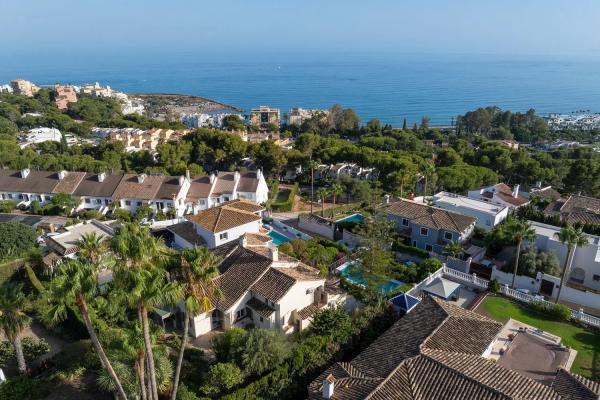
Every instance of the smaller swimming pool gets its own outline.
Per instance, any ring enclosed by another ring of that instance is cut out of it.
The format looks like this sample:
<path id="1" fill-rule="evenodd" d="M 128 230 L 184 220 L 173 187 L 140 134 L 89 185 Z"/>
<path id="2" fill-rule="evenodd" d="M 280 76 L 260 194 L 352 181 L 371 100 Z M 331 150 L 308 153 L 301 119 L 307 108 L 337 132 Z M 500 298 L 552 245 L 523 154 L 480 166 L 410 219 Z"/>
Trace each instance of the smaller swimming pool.
<path id="1" fill-rule="evenodd" d="M 358 285 L 365 286 L 367 282 L 363 275 L 360 271 L 354 271 L 350 268 L 353 264 L 353 262 L 347 262 L 336 268 L 344 278 L 353 283 Z M 383 294 L 387 294 L 391 292 L 398 287 L 404 284 L 403 282 L 394 279 L 390 279 L 390 280 L 377 286 L 380 287 L 379 288 Z"/>
<path id="2" fill-rule="evenodd" d="M 364 216 L 358 213 L 346 217 L 338 220 L 337 219 L 336 223 L 347 222 L 354 222 L 359 223 L 364 221 Z"/>
<path id="3" fill-rule="evenodd" d="M 291 239 L 273 230 L 271 230 L 268 234 L 272 239 L 274 245 L 279 246 L 279 245 L 290 241 Z"/>

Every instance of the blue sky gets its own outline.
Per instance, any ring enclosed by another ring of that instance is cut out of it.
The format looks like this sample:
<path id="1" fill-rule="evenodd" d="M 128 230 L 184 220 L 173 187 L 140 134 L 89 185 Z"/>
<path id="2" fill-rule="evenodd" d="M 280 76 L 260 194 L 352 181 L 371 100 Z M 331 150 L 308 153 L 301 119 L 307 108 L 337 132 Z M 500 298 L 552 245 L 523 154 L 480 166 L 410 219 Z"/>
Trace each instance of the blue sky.
<path id="1" fill-rule="evenodd" d="M 600 53 L 600 34 L 597 29 L 600 18 L 600 0 L 495 0 L 300 0 L 265 0 L 261 1 L 241 0 L 194 1 L 188 0 L 0 0 L 0 46 L 5 56 L 59 50 L 100 52 L 111 51 L 162 53 L 168 50 L 217 52 L 240 51 L 251 53 L 275 52 L 334 51 L 347 52 L 362 51 L 475 54 L 594 56 Z"/>

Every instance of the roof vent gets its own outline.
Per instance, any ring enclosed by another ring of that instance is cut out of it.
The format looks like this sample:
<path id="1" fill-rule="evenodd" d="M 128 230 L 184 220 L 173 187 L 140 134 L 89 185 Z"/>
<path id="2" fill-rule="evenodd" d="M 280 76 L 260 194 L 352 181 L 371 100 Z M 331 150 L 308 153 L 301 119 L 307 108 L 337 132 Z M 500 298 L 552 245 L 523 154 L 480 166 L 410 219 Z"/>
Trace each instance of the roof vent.
<path id="1" fill-rule="evenodd" d="M 106 173 L 104 172 L 98 174 L 98 182 L 104 182 L 104 181 L 106 177 Z"/>
<path id="2" fill-rule="evenodd" d="M 330 399 L 334 396 L 334 391 L 335 379 L 332 374 L 330 374 L 324 379 L 323 384 L 322 397 L 325 399 Z"/>
<path id="3" fill-rule="evenodd" d="M 26 177 L 30 174 L 30 170 L 29 168 L 25 168 L 20 171 L 21 178 L 28 178 Z"/>
<path id="4" fill-rule="evenodd" d="M 138 183 L 143 183 L 147 176 L 146 174 L 141 174 L 137 176 Z"/>
<path id="5" fill-rule="evenodd" d="M 67 175 L 67 171 L 63 170 L 59 172 L 58 173 L 58 178 L 59 180 L 63 180 Z"/>
<path id="6" fill-rule="evenodd" d="M 279 260 L 278 248 L 274 245 L 269 248 L 269 258 L 274 262 L 280 261 Z"/>

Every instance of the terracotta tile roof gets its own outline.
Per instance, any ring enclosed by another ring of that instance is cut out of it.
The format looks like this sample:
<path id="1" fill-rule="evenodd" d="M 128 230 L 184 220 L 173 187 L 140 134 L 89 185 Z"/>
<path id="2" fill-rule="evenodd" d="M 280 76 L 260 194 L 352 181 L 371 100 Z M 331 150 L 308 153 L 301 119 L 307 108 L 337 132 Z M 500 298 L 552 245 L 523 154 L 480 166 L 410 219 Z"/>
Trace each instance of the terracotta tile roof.
<path id="1" fill-rule="evenodd" d="M 465 215 L 422 204 L 402 199 L 391 204 L 386 208 L 386 212 L 390 214 L 400 216 L 408 219 L 413 223 L 436 229 L 440 229 L 457 232 L 463 232 L 476 222 L 476 219 Z"/>
<path id="2" fill-rule="evenodd" d="M 187 221 L 167 226 L 167 230 L 178 236 L 179 236 L 192 245 L 197 246 L 202 246 L 206 245 L 205 240 L 195 231 L 194 226 L 191 222 Z"/>
<path id="3" fill-rule="evenodd" d="M 560 369 L 552 385 L 553 389 L 561 395 L 563 399 L 572 400 L 598 400 L 600 397 L 600 383 L 592 381 L 579 375 L 573 374 L 563 369 Z"/>
<path id="4" fill-rule="evenodd" d="M 163 176 L 151 176 L 153 175 L 146 176 L 142 183 L 139 183 L 138 179 L 138 175 L 126 174 L 118 185 L 113 195 L 113 197 L 117 200 L 125 198 L 131 198 L 145 200 L 150 200 L 155 198 L 164 178 Z"/>
<path id="5" fill-rule="evenodd" d="M 223 194 L 229 193 L 233 193 L 235 186 L 235 174 L 232 172 L 219 172 L 217 175 L 217 179 L 213 191 L 212 196 L 219 196 Z"/>
<path id="6" fill-rule="evenodd" d="M 99 174 L 87 173 L 73 193 L 76 196 L 99 197 L 111 197 L 124 175 L 109 175 L 107 174 L 102 182 L 99 181 Z"/>
<path id="7" fill-rule="evenodd" d="M 26 178 L 21 178 L 21 171 L 9 170 L 0 169 L 0 191 L 11 192 L 47 193 L 54 193 L 54 190 L 59 181 L 58 177 L 58 173 L 45 171 L 30 171 Z"/>
<path id="8" fill-rule="evenodd" d="M 275 312 L 275 310 L 255 297 L 253 297 L 245 304 L 251 308 L 261 316 L 268 318 Z"/>
<path id="9" fill-rule="evenodd" d="M 240 179 L 237 186 L 236 190 L 239 192 L 254 192 L 257 190 L 258 186 L 257 172 L 247 172 L 243 173 L 240 173 Z"/>
<path id="10" fill-rule="evenodd" d="M 221 232 L 256 221 L 260 220 L 260 217 L 253 213 L 226 206 L 220 206 L 204 210 L 195 215 L 191 215 L 185 218 L 210 232 L 217 233 Z"/>
<path id="11" fill-rule="evenodd" d="M 179 183 L 180 177 L 174 176 L 165 176 L 154 198 L 161 199 L 165 199 L 172 200 L 178 196 L 182 188 L 182 187 Z"/>
<path id="12" fill-rule="evenodd" d="M 327 377 L 334 382 L 334 393 L 332 399 L 341 400 L 367 399 L 440 400 L 468 399 L 499 400 L 508 399 L 532 400 L 561 399 L 560 395 L 549 387 L 521 375 L 480 356 L 502 328 L 501 324 L 437 298 L 427 296 L 412 312 L 404 316 L 349 363 L 336 363 L 325 371 L 309 385 L 309 399 L 322 399 L 322 382 Z"/>
<path id="13" fill-rule="evenodd" d="M 296 282 L 297 280 L 279 270 L 279 268 L 270 268 L 250 289 L 254 293 L 259 294 L 265 298 L 275 303 L 279 301 L 291 288 Z"/>
<path id="14" fill-rule="evenodd" d="M 65 193 L 72 194 L 73 192 L 84 178 L 86 174 L 85 172 L 67 172 L 63 179 L 59 179 L 57 184 L 53 190 L 53 193 Z"/>
<path id="15" fill-rule="evenodd" d="M 529 202 L 529 199 L 519 195 L 515 198 L 512 194 L 508 194 L 503 192 L 496 193 L 496 195 L 504 201 L 508 203 L 516 206 L 520 206 L 525 204 Z"/>
<path id="16" fill-rule="evenodd" d="M 562 220 L 569 223 L 580 223 L 584 224 L 588 223 L 593 224 L 600 224 L 600 199 L 584 196 L 574 195 L 564 199 L 559 199 L 549 204 L 544 211 L 545 214 L 550 215 L 560 215 L 561 219 Z"/>
<path id="17" fill-rule="evenodd" d="M 319 310 L 319 309 L 316 304 L 311 304 L 306 307 L 298 311 L 297 315 L 301 320 L 305 320 L 311 317 L 315 312 Z"/>
<path id="18" fill-rule="evenodd" d="M 191 181 L 190 187 L 188 191 L 186 200 L 194 202 L 200 199 L 208 198 L 212 187 L 209 176 L 202 176 L 200 177 L 194 177 Z"/>
<path id="19" fill-rule="evenodd" d="M 495 185 L 494 186 L 494 187 L 498 192 L 503 193 L 510 195 L 512 195 L 513 191 L 509 186 L 504 183 L 499 183 Z"/>
<path id="20" fill-rule="evenodd" d="M 542 189 L 536 190 L 531 192 L 531 196 L 534 197 L 539 197 L 544 199 L 555 200 L 559 199 L 562 195 L 552 187 L 547 187 Z"/>
<path id="21" fill-rule="evenodd" d="M 265 210 L 265 207 L 261 205 L 251 201 L 244 199 L 237 199 L 235 200 L 229 201 L 221 204 L 221 206 L 225 206 L 236 209 L 249 212 L 256 213 Z"/>
<path id="22" fill-rule="evenodd" d="M 260 233 L 248 233 L 246 234 L 247 244 L 250 246 L 264 246 L 273 240 L 270 236 Z"/>
<path id="23" fill-rule="evenodd" d="M 283 267 L 279 267 L 278 270 L 291 277 L 298 281 L 307 281 L 320 280 L 325 279 L 319 275 L 319 270 L 303 263 L 297 263 L 299 264 L 292 268 Z"/>

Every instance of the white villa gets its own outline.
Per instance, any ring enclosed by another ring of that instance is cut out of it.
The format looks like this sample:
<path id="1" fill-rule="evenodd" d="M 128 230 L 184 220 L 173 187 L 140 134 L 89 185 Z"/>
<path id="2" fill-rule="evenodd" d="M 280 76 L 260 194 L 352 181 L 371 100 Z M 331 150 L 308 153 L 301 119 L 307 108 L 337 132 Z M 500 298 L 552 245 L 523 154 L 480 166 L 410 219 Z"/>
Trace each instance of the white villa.
<path id="1" fill-rule="evenodd" d="M 433 206 L 472 217 L 476 219 L 476 226 L 486 230 L 491 230 L 508 216 L 509 208 L 510 207 L 491 203 L 447 192 L 439 192 L 432 197 Z"/>
<path id="2" fill-rule="evenodd" d="M 0 200 L 15 200 L 20 205 L 29 206 L 34 199 L 43 205 L 51 201 L 56 193 L 67 193 L 80 198 L 81 202 L 76 210 L 97 209 L 105 214 L 112 207 L 122 208 L 134 213 L 141 206 L 146 204 L 156 211 L 174 210 L 176 215 L 194 214 L 224 202 L 240 199 L 247 199 L 257 203 L 265 203 L 268 198 L 268 189 L 265 178 L 260 170 L 248 172 L 227 172 L 198 177 L 192 177 L 188 174 L 177 177 L 171 176 L 139 174 L 94 174 L 82 172 L 61 171 L 57 172 L 45 171 L 33 171 L 26 169 L 20 171 L 0 169 Z"/>
<path id="3" fill-rule="evenodd" d="M 520 193 L 520 185 L 515 185 L 512 189 L 507 185 L 503 183 L 498 183 L 498 184 L 491 186 L 469 191 L 468 196 L 469 198 L 500 205 L 505 206 L 512 210 L 529 203 L 529 199 Z"/>

